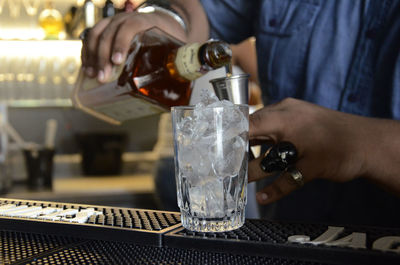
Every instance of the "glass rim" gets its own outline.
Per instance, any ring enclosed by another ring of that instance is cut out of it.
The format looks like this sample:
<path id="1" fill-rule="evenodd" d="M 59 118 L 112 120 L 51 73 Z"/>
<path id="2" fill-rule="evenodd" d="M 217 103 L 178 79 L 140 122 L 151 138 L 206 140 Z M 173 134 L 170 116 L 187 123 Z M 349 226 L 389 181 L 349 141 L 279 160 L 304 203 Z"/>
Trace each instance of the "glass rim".
<path id="1" fill-rule="evenodd" d="M 175 106 L 171 107 L 171 111 L 178 110 L 193 110 L 195 109 L 195 105 L 189 105 L 185 106 Z M 244 108 L 242 107 L 246 108 L 249 108 L 249 105 L 247 104 L 235 104 L 232 106 L 228 106 L 230 107 L 239 106 L 237 107 Z M 227 106 L 217 106 L 213 107 L 209 107 L 215 109 L 213 108 L 229 107 Z"/>

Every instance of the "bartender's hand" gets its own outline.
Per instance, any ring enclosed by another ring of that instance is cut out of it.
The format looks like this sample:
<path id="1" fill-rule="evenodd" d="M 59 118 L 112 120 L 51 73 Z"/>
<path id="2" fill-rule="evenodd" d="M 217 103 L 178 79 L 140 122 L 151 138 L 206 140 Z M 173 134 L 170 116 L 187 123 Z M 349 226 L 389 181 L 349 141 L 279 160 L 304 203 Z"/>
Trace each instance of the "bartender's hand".
<path id="1" fill-rule="evenodd" d="M 400 194 L 400 123 L 397 121 L 369 118 L 338 112 L 296 99 L 288 98 L 276 104 L 265 107 L 250 116 L 249 138 L 252 144 L 266 142 L 275 143 L 286 141 L 293 143 L 297 149 L 298 155 L 297 162 L 293 165 L 302 174 L 304 184 L 318 178 L 341 182 L 349 181 L 359 177 L 366 177 L 382 186 Z M 267 204 L 275 201 L 302 187 L 292 177 L 290 173 L 283 171 L 277 179 L 257 193 L 257 201 L 261 204 Z M 277 172 L 267 173 L 261 169 L 260 164 L 265 155 L 262 155 L 249 163 L 249 181 L 254 181 L 272 176 L 276 176 Z"/>
<path id="2" fill-rule="evenodd" d="M 118 65 L 124 62 L 131 42 L 133 38 L 137 33 L 155 26 L 183 41 L 203 41 L 207 39 L 208 33 L 208 26 L 207 19 L 201 6 L 197 0 L 171 0 L 171 6 L 184 18 L 189 29 L 186 33 L 181 25 L 170 16 L 162 12 L 144 13 L 130 12 L 132 13 L 121 13 L 112 17 L 106 18 L 98 22 L 88 33 L 83 42 L 81 57 L 82 62 L 86 75 L 93 77 L 97 77 L 100 82 L 107 80 L 113 65 Z"/>

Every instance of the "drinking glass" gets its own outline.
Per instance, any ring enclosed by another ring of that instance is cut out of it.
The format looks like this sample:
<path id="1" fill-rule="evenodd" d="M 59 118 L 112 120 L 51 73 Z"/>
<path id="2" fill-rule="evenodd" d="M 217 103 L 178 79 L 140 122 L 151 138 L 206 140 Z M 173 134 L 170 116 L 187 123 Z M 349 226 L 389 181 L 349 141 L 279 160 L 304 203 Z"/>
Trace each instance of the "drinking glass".
<path id="1" fill-rule="evenodd" d="M 245 207 L 247 199 L 248 139 L 248 114 L 249 110 L 247 105 L 236 105 L 230 104 L 198 109 L 190 106 L 172 107 L 172 118 L 174 138 L 175 166 L 178 205 L 180 209 L 182 225 L 189 230 L 203 232 L 222 232 L 237 229 L 243 225 L 245 217 Z"/>

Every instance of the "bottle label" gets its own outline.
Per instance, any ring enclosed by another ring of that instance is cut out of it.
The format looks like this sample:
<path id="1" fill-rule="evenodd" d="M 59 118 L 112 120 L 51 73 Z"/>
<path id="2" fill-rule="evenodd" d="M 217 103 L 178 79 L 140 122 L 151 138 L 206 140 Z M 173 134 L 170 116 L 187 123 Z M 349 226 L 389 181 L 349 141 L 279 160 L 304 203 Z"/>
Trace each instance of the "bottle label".
<path id="1" fill-rule="evenodd" d="M 92 107 L 93 110 L 113 119 L 122 122 L 127 120 L 134 119 L 146 116 L 148 116 L 165 112 L 165 110 L 142 99 L 128 96 L 127 98 L 111 103 L 98 106 Z"/>
<path id="2" fill-rule="evenodd" d="M 119 124 L 123 121 L 142 117 L 161 113 L 166 111 L 166 110 L 143 99 L 138 97 L 134 97 L 130 95 L 131 89 L 129 85 L 123 86 L 118 86 L 116 79 L 115 81 L 101 85 L 93 89 L 81 91 L 78 93 L 77 97 L 80 101 L 75 103 L 79 108 L 96 117 L 105 121 L 115 124 Z M 96 80 L 90 79 L 85 79 L 91 82 L 97 82 Z"/>
<path id="3" fill-rule="evenodd" d="M 181 76 L 188 80 L 194 80 L 204 75 L 200 72 L 201 64 L 198 58 L 198 51 L 201 45 L 201 44 L 197 43 L 188 44 L 183 46 L 178 49 L 177 54 L 175 60 L 175 64 L 178 71 Z"/>

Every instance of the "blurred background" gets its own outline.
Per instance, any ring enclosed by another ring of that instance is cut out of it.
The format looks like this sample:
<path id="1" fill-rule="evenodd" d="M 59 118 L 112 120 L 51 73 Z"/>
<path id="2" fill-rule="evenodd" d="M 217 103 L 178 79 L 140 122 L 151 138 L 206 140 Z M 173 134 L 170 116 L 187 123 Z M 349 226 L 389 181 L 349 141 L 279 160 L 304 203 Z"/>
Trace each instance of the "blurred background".
<path id="1" fill-rule="evenodd" d="M 143 207 L 155 207 L 152 200 L 153 185 L 151 173 L 153 164 L 157 157 L 153 150 L 157 137 L 159 116 L 153 116 L 128 122 L 120 126 L 109 125 L 73 108 L 70 97 L 80 66 L 80 55 L 81 43 L 79 36 L 83 29 L 90 26 L 103 17 L 131 10 L 140 4 L 143 0 L 115 0 L 111 1 L 99 0 L 88 1 L 80 0 L 0 0 L 0 107 L 1 122 L 9 124 L 23 141 L 43 145 L 46 140 L 46 127 L 50 119 L 57 124 L 54 134 L 53 180 L 51 189 L 40 187 L 27 188 L 28 171 L 23 151 L 20 145 L 2 129 L 0 186 L 1 196 L 6 197 L 86 203 Z"/>
<path id="2" fill-rule="evenodd" d="M 111 125 L 95 118 L 73 107 L 70 98 L 80 67 L 80 57 L 81 43 L 79 36 L 84 29 L 92 26 L 103 17 L 111 16 L 119 12 L 130 12 L 144 1 L 142 0 L 0 0 L 0 196 L 21 199 L 54 201 L 143 208 L 160 209 L 160 201 L 156 196 L 154 180 L 155 175 L 173 178 L 173 165 L 167 168 L 163 167 L 161 161 L 165 158 L 171 159 L 173 154 L 171 122 L 167 115 L 155 115 L 129 121 L 120 126 Z M 261 102 L 260 90 L 257 85 L 256 58 L 254 46 L 255 40 L 250 39 L 240 46 L 234 47 L 234 64 L 242 67 L 244 71 L 251 74 L 250 88 L 252 105 L 260 106 Z M 219 69 L 196 80 L 194 87 L 211 87 L 208 80 L 226 75 L 224 69 Z M 195 103 L 199 96 L 194 88 L 191 104 Z"/>

